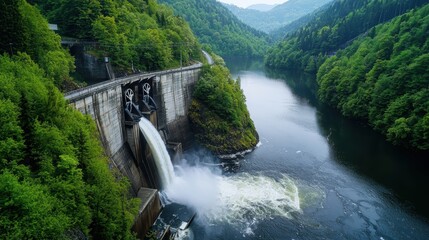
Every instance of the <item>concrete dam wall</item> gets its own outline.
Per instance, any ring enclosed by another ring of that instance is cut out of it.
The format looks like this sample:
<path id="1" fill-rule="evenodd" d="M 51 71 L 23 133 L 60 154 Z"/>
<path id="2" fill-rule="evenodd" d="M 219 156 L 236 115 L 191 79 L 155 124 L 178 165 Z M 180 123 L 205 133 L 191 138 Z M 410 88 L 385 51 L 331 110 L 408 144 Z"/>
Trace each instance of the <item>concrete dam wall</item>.
<path id="1" fill-rule="evenodd" d="M 140 74 L 111 80 L 71 92 L 65 96 L 72 106 L 84 114 L 88 114 L 95 120 L 106 154 L 110 159 L 111 167 L 117 168 L 130 179 L 135 196 L 142 187 L 155 187 L 145 176 L 145 172 L 149 171 L 150 163 L 145 162 L 148 155 L 144 141 L 140 135 L 139 129 L 126 119 L 125 109 L 129 103 L 125 95 L 126 90 L 131 89 L 134 93 L 131 101 L 136 105 L 140 105 L 145 93 L 142 89 L 142 84 L 148 84 L 150 88 L 149 96 L 154 100 L 157 109 L 149 112 L 142 108 L 140 109 L 152 122 L 157 127 L 166 143 L 183 143 L 186 147 L 192 138 L 187 115 L 190 104 L 194 86 L 200 75 L 202 64 L 198 64 L 188 67 L 158 72 Z"/>
<path id="2" fill-rule="evenodd" d="M 182 71 L 173 73 L 166 75 L 161 75 L 159 81 L 156 85 L 156 101 L 162 103 L 158 112 L 158 128 L 161 129 L 166 130 L 168 134 L 168 140 L 172 142 L 181 142 L 185 147 L 189 146 L 191 138 L 189 122 L 187 116 L 189 107 L 191 103 L 192 95 L 195 84 L 198 79 L 200 74 L 200 70 L 194 70 L 192 71 Z"/>
<path id="3" fill-rule="evenodd" d="M 136 216 L 133 228 L 138 237 L 142 239 L 161 211 L 159 196 L 155 188 L 159 188 L 160 184 L 152 153 L 139 127 L 139 121 L 141 117 L 146 117 L 157 129 L 166 144 L 175 151 L 181 151 L 182 142 L 186 147 L 192 138 L 187 114 L 191 101 L 194 86 L 200 75 L 202 64 L 198 64 L 188 67 L 159 72 L 140 74 L 111 80 L 67 93 L 65 98 L 69 100 L 71 106 L 95 120 L 101 141 L 106 153 L 110 160 L 110 168 L 116 168 L 124 175 L 128 177 L 131 183 L 131 192 L 142 200 L 138 216 Z"/>

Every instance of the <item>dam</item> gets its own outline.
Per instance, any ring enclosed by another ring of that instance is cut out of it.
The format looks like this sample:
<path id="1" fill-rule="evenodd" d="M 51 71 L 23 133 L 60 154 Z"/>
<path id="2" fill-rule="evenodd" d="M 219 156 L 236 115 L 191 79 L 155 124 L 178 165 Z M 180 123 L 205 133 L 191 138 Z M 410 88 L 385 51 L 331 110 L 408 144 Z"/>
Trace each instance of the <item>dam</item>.
<path id="1" fill-rule="evenodd" d="M 171 155 L 173 160 L 180 157 L 183 147 L 187 147 L 192 140 L 187 114 L 191 101 L 194 86 L 199 77 L 203 64 L 197 63 L 190 66 L 155 72 L 137 74 L 114 79 L 93 85 L 74 91 L 66 93 L 65 97 L 72 107 L 89 116 L 95 121 L 105 153 L 109 158 L 110 168 L 116 168 L 131 181 L 131 194 L 142 199 L 142 204 L 133 228 L 139 238 L 143 238 L 149 228 L 157 218 L 162 208 L 157 189 L 163 189 L 171 180 L 172 168 Z M 159 152 L 153 149 L 166 149 Z M 165 162 L 168 157 L 168 164 Z"/>

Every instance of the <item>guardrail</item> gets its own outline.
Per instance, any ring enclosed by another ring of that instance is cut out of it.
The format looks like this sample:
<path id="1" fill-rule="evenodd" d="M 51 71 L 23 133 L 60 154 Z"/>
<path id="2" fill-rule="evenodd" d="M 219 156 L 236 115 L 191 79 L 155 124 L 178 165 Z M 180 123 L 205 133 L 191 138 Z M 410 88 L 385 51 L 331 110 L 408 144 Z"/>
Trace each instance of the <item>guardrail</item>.
<path id="1" fill-rule="evenodd" d="M 199 62 L 190 66 L 160 71 L 144 73 L 135 74 L 128 76 L 123 77 L 109 80 L 79 89 L 65 93 L 65 98 L 71 102 L 78 100 L 91 95 L 96 92 L 104 91 L 109 88 L 128 83 L 131 83 L 146 78 L 150 78 L 156 76 L 173 73 L 192 70 L 202 68 L 203 64 Z"/>

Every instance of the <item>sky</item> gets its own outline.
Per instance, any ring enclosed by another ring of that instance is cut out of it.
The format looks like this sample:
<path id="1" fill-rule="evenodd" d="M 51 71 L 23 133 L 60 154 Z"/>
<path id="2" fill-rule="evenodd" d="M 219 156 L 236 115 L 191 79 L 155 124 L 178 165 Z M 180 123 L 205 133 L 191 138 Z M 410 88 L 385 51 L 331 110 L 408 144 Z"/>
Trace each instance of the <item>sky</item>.
<path id="1" fill-rule="evenodd" d="M 278 4 L 286 2 L 288 0 L 219 0 L 217 1 L 226 3 L 230 4 L 233 4 L 240 7 L 245 8 L 251 5 L 258 4 L 270 4 L 270 5 L 274 4 Z"/>

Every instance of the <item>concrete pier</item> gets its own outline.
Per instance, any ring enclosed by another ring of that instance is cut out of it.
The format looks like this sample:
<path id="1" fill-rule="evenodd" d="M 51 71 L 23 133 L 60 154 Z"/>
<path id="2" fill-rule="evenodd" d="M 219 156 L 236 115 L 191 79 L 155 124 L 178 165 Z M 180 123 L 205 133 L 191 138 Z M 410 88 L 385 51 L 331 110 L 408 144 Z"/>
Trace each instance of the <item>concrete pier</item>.
<path id="1" fill-rule="evenodd" d="M 137 237 L 140 239 L 144 239 L 145 235 L 152 225 L 156 220 L 161 211 L 162 207 L 160 201 L 158 191 L 155 189 L 141 188 L 138 193 L 138 197 L 143 201 L 140 206 L 139 215 L 135 219 L 134 225 L 132 230 L 137 233 Z"/>

